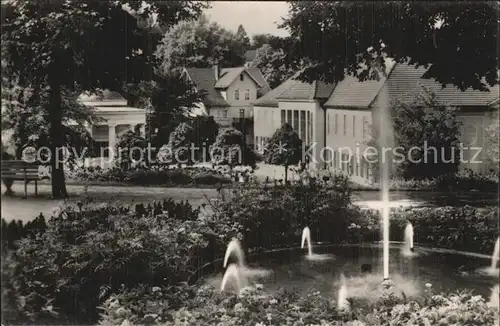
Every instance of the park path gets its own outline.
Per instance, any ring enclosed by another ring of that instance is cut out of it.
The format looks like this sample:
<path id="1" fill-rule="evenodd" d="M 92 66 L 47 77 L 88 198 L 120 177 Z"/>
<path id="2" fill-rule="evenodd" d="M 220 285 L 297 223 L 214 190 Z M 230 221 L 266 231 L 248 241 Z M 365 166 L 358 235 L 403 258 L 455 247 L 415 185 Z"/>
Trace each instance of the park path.
<path id="1" fill-rule="evenodd" d="M 70 199 L 66 200 L 66 204 L 75 204 L 80 201 L 90 198 L 102 203 L 122 203 L 127 205 L 137 203 L 146 203 L 170 197 L 176 201 L 187 200 L 195 207 L 207 202 L 207 198 L 215 198 L 218 194 L 215 189 L 185 188 L 145 187 L 109 186 L 88 186 L 86 195 L 84 185 L 67 185 L 67 190 L 70 195 Z M 2 183 L 1 192 L 2 192 L 1 201 L 1 217 L 9 221 L 13 219 L 19 219 L 25 222 L 32 219 L 41 213 L 47 217 L 51 215 L 53 211 L 65 206 L 65 200 L 55 200 L 50 198 L 51 190 L 51 186 L 47 184 L 39 185 L 38 190 L 39 197 L 34 197 L 33 185 L 28 184 L 28 199 L 23 199 L 24 190 L 22 184 L 14 184 L 13 189 L 16 196 L 10 197 L 4 195 L 5 189 Z"/>

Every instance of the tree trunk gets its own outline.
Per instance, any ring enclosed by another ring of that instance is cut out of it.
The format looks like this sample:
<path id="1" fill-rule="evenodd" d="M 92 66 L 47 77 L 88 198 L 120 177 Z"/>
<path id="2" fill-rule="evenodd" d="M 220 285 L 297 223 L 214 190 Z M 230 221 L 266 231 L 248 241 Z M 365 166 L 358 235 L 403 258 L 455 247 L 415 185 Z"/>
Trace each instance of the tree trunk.
<path id="1" fill-rule="evenodd" d="M 62 157 L 63 153 L 64 137 L 62 125 L 61 89 L 59 82 L 55 76 L 49 76 L 49 83 L 50 88 L 49 107 L 50 133 L 51 172 L 52 194 L 52 198 L 64 198 L 68 197 L 65 183 L 64 168 Z M 56 160 L 56 156 L 59 156 L 59 160 Z"/>
<path id="2" fill-rule="evenodd" d="M 288 166 L 285 166 L 285 177 L 284 175 L 285 181 L 285 186 L 288 182 Z"/>

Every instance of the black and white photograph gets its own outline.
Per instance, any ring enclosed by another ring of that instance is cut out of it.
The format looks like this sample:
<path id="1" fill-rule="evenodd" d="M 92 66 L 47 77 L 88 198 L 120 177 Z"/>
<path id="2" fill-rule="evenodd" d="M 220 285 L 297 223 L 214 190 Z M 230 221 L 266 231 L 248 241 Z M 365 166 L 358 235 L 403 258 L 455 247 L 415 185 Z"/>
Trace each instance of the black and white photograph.
<path id="1" fill-rule="evenodd" d="M 259 1 L 1 0 L 1 325 L 198 326 L 500 326 L 499 112 L 500 108 L 500 1 Z"/>

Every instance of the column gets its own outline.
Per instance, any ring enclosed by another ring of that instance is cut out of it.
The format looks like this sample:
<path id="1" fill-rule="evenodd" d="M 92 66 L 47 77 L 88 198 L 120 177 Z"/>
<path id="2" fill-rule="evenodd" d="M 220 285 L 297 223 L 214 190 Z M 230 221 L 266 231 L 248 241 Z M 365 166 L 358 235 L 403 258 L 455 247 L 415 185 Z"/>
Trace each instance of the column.
<path id="1" fill-rule="evenodd" d="M 142 137 L 145 137 L 145 124 L 140 124 L 139 126 L 140 134 Z"/>
<path id="2" fill-rule="evenodd" d="M 109 156 L 110 160 L 114 157 L 114 153 L 116 149 L 115 150 L 116 144 L 116 124 L 108 124 L 108 144 Z"/>

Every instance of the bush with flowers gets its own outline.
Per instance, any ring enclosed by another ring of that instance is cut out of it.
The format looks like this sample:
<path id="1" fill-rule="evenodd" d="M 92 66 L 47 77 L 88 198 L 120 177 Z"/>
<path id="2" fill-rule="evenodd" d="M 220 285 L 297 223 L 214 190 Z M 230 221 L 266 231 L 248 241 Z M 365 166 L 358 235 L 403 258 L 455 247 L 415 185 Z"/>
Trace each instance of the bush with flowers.
<path id="1" fill-rule="evenodd" d="M 198 326 L 211 325 L 238 326 L 242 325 L 263 326 L 293 326 L 304 325 L 338 326 L 342 325 L 359 326 L 412 325 L 498 325 L 498 308 L 489 306 L 482 297 L 463 292 L 458 292 L 445 295 L 434 295 L 430 289 L 419 298 L 396 297 L 388 288 L 378 301 L 360 305 L 352 300 L 349 308 L 340 310 L 331 295 L 324 295 L 314 289 L 306 296 L 300 295 L 294 291 L 279 291 L 272 294 L 266 293 L 260 284 L 243 289 L 239 295 L 232 293 L 220 293 L 212 288 L 203 286 L 198 289 L 195 297 L 185 303 L 183 307 L 172 309 L 143 310 L 138 315 L 131 312 L 137 309 L 137 303 L 130 305 L 122 295 L 113 296 L 106 301 L 101 325 L 134 325 L 155 324 L 169 326 Z M 159 297 L 156 302 L 163 303 Z"/>

